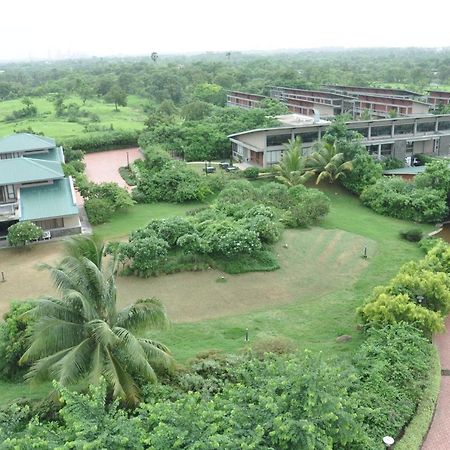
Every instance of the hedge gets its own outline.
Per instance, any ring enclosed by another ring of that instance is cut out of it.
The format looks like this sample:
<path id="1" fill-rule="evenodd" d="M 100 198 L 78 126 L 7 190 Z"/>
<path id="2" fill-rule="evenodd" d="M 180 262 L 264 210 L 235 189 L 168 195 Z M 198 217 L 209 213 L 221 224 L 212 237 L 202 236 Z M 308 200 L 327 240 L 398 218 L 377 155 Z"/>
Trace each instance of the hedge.
<path id="1" fill-rule="evenodd" d="M 87 153 L 91 153 L 111 149 L 127 147 L 137 146 L 140 131 L 126 131 L 120 130 L 118 131 L 113 131 L 97 133 L 92 133 L 74 138 L 70 138 L 58 143 L 64 147 L 70 147 L 74 149 L 81 150 Z"/>
<path id="2" fill-rule="evenodd" d="M 441 368 L 437 349 L 433 346 L 431 365 L 429 375 L 429 381 L 427 386 L 422 395 L 422 399 L 417 408 L 415 415 L 407 427 L 402 438 L 398 442 L 395 446 L 395 450 L 420 450 L 427 434 L 433 418 L 436 404 L 439 393 L 441 378 Z"/>

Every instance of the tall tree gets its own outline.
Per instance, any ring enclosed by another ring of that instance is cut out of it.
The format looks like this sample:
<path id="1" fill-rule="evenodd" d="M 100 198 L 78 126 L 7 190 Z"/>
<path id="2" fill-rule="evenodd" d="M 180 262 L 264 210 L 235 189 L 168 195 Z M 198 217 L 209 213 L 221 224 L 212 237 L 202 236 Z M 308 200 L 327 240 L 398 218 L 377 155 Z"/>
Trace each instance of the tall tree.
<path id="1" fill-rule="evenodd" d="M 115 107 L 115 110 L 118 111 L 118 106 L 126 106 L 127 104 L 127 96 L 126 92 L 121 89 L 119 85 L 114 85 L 108 92 L 105 97 L 106 101 L 113 103 L 114 103 Z"/>
<path id="2" fill-rule="evenodd" d="M 29 347 L 20 360 L 21 363 L 33 362 L 27 376 L 29 380 L 39 381 L 52 378 L 67 386 L 83 381 L 97 385 L 104 376 L 112 390 L 113 396 L 123 399 L 127 404 L 134 405 L 139 401 L 139 380 L 156 381 L 155 366 L 170 368 L 173 361 L 166 346 L 156 341 L 141 336 L 142 332 L 147 332 L 153 327 L 164 327 L 168 320 L 162 304 L 154 298 L 142 299 L 118 311 L 116 306 L 117 298 L 115 279 L 116 258 L 103 261 L 103 245 L 94 239 L 79 238 L 70 245 L 68 254 L 58 266 L 46 266 L 60 295 L 60 299 L 48 296 L 38 300 L 36 306 L 27 313 L 35 319 Z"/>

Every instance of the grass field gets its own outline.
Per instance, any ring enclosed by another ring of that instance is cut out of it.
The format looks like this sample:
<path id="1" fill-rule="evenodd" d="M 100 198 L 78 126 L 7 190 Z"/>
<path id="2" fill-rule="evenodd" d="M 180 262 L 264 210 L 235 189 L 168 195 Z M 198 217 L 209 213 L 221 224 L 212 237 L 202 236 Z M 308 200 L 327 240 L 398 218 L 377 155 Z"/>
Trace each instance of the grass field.
<path id="1" fill-rule="evenodd" d="M 355 308 L 363 302 L 374 286 L 384 283 L 397 272 L 402 263 L 423 256 L 417 245 L 399 239 L 399 231 L 410 228 L 412 224 L 378 215 L 361 205 L 358 199 L 332 187 L 324 189 L 332 200 L 331 212 L 319 227 L 306 230 L 286 230 L 280 243 L 276 246 L 281 268 L 275 272 L 226 275 L 214 270 L 194 273 L 188 272 L 146 279 L 131 277 L 121 277 L 118 282 L 120 304 L 124 305 L 138 298 L 156 296 L 165 304 L 173 324 L 169 330 L 150 334 L 168 344 L 178 361 L 184 362 L 200 351 L 214 348 L 229 352 L 237 352 L 245 346 L 244 337 L 246 328 L 249 328 L 250 340 L 282 335 L 294 340 L 300 348 L 308 348 L 316 352 L 321 351 L 328 357 L 348 357 L 362 338 L 356 327 Z M 55 262 L 62 254 L 62 243 L 56 242 L 34 246 L 26 251 L 0 250 L 0 267 L 6 267 L 7 282 L 0 284 L 0 311 L 5 311 L 13 298 L 21 299 L 53 292 L 48 275 L 35 269 L 37 262 Z M 122 239 L 131 230 L 143 225 L 151 219 L 182 214 L 196 205 L 155 204 L 134 206 L 132 210 L 95 229 L 104 239 Z M 347 333 L 354 338 L 346 344 L 336 344 L 336 336 Z M 12 398 L 0 383 L 0 402 Z M 368 260 L 361 258 L 364 246 L 368 247 Z M 432 229 L 427 226 L 420 226 L 427 231 Z"/>
<path id="2" fill-rule="evenodd" d="M 15 110 L 20 110 L 23 106 L 21 99 L 4 101 L 0 102 L 0 136 L 4 136 L 12 133 L 16 130 L 31 128 L 36 132 L 41 132 L 50 137 L 57 139 L 63 139 L 82 135 L 86 133 L 82 124 L 73 122 L 68 122 L 65 118 L 56 117 L 53 103 L 46 98 L 40 97 L 33 97 L 31 99 L 37 108 L 38 112 L 36 117 L 13 122 L 4 122 L 5 117 L 10 114 Z M 128 96 L 128 107 L 120 107 L 118 112 L 116 112 L 113 104 L 106 103 L 99 99 L 89 99 L 83 106 L 80 97 L 69 97 L 64 100 L 65 104 L 75 103 L 81 106 L 82 109 L 98 115 L 101 122 L 94 124 L 103 127 L 109 127 L 112 125 L 114 129 L 131 130 L 143 130 L 145 117 L 142 105 L 143 101 L 135 96 Z"/>

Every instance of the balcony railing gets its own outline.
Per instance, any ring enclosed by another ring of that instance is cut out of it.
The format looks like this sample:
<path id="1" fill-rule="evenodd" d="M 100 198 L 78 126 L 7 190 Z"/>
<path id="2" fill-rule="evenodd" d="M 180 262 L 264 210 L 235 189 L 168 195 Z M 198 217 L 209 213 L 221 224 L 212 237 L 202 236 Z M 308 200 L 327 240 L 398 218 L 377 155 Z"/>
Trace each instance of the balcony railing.
<path id="1" fill-rule="evenodd" d="M 12 203 L 0 204 L 0 221 L 13 220 L 15 220 L 19 218 L 19 202 L 14 202 L 16 203 Z"/>

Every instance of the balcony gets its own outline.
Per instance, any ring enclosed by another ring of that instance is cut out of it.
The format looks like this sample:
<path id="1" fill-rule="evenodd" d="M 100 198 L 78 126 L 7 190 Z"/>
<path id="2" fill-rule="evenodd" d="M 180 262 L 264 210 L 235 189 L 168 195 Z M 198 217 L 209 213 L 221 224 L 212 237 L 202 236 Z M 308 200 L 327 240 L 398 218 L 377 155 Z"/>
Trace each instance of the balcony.
<path id="1" fill-rule="evenodd" d="M 20 203 L 16 202 L 14 203 L 10 203 L 0 204 L 0 221 L 4 221 L 17 220 L 19 219 L 19 204 Z"/>

